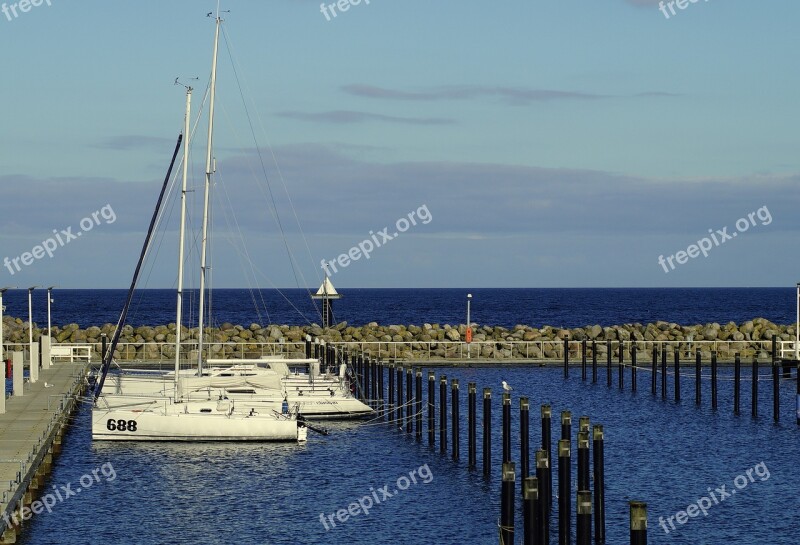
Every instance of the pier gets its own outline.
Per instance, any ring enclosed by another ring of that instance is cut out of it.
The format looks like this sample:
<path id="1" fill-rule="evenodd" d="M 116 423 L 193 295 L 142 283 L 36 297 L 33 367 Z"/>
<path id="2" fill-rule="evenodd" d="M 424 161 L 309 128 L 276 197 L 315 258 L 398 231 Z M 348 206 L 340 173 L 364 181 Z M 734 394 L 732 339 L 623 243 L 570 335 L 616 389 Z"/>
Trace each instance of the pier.
<path id="1" fill-rule="evenodd" d="M 14 362 L 17 367 L 17 386 L 22 388 L 22 395 L 17 394 L 5 399 L 5 411 L 0 410 L 0 489 L 2 493 L 2 516 L 0 544 L 14 544 L 23 523 L 44 510 L 44 505 L 35 499 L 52 467 L 54 457 L 60 452 L 62 437 L 68 422 L 76 406 L 78 396 L 82 391 L 88 363 L 56 363 L 38 370 L 38 380 L 22 382 L 22 357 L 18 352 Z"/>

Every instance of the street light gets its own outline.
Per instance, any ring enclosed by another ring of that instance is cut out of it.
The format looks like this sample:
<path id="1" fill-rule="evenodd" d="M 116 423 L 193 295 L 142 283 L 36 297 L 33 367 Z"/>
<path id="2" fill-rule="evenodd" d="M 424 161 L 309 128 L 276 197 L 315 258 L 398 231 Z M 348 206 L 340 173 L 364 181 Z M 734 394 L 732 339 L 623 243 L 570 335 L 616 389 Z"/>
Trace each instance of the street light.
<path id="1" fill-rule="evenodd" d="M 32 358 L 33 350 L 33 341 L 32 318 L 32 294 L 35 289 L 41 286 L 34 286 L 28 288 L 28 292 L 29 328 L 29 354 Z M 31 360 L 31 366 L 33 363 Z"/>
<path id="2" fill-rule="evenodd" d="M 57 286 L 52 286 L 47 288 L 47 312 L 48 336 L 52 336 L 51 329 L 51 304 L 53 301 L 51 297 L 52 290 Z"/>
<path id="3" fill-rule="evenodd" d="M 796 335 L 795 348 L 794 353 L 795 351 L 794 358 L 796 362 L 800 357 L 800 293 L 800 281 L 797 284 L 797 297 L 796 310 L 797 320 L 795 325 Z M 800 403 L 800 399 L 798 399 L 798 403 Z M 800 406 L 798 406 L 798 410 L 800 410 Z M 797 379 L 800 381 L 800 378 Z"/>
<path id="4" fill-rule="evenodd" d="M 11 289 L 15 289 L 15 287 L 5 287 L 0 289 L 0 360 L 5 361 L 4 341 L 3 320 L 3 313 L 5 310 L 3 303 L 3 295 L 7 290 Z"/>
<path id="5" fill-rule="evenodd" d="M 467 349 L 468 360 L 470 357 L 470 345 L 472 338 L 471 324 L 470 317 L 470 306 L 471 302 L 472 294 L 468 293 L 467 296 L 467 315 L 466 322 L 467 320 L 466 335 L 466 339 L 468 350 Z"/>

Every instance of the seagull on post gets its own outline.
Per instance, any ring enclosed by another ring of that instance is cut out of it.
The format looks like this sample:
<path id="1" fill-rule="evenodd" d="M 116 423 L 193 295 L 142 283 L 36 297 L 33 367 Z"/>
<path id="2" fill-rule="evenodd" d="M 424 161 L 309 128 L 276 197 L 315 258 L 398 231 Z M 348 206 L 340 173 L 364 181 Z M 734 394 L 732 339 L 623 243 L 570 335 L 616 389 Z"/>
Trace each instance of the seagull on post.
<path id="1" fill-rule="evenodd" d="M 506 381 L 502 381 L 502 385 L 503 389 L 505 392 L 509 392 L 513 390 L 513 389 Z"/>

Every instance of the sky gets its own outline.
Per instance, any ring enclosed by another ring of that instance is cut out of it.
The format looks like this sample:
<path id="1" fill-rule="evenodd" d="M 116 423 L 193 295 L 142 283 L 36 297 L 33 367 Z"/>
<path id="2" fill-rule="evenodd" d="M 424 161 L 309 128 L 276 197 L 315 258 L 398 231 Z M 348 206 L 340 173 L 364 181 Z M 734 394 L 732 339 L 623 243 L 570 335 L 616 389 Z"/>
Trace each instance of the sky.
<path id="1" fill-rule="evenodd" d="M 214 140 L 210 259 L 213 285 L 220 287 L 317 287 L 327 270 L 335 287 L 641 287 L 792 286 L 799 278 L 795 239 L 800 229 L 799 74 L 796 68 L 798 1 L 703 0 L 679 5 L 648 0 L 561 1 L 341 0 L 345 9 L 311 0 L 223 0 Z M 186 285 L 197 285 L 207 130 L 208 92 L 216 1 L 43 0 L 23 13 L 17 3 L 0 4 L 0 105 L 0 286 L 56 285 L 60 288 L 125 288 L 129 283 L 184 118 L 186 86 L 193 86 Z M 176 166 L 139 287 L 170 288 L 177 284 L 180 163 Z"/>

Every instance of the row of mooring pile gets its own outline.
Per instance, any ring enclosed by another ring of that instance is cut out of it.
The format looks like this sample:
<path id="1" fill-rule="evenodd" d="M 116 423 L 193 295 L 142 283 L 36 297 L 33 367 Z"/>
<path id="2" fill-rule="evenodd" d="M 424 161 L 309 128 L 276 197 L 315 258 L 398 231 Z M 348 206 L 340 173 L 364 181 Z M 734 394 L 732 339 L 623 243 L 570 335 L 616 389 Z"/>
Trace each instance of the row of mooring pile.
<path id="1" fill-rule="evenodd" d="M 510 392 L 503 392 L 501 400 L 502 422 L 501 447 L 502 451 L 501 480 L 501 505 L 498 527 L 499 542 L 503 545 L 514 544 L 517 531 L 515 513 L 519 504 L 523 515 L 521 544 L 549 545 L 551 532 L 557 533 L 559 543 L 584 545 L 606 542 L 605 476 L 604 469 L 604 430 L 601 424 L 591 425 L 589 417 L 580 416 L 576 443 L 573 443 L 571 411 L 561 412 L 561 434 L 556 444 L 552 439 L 552 408 L 548 403 L 540 407 L 541 443 L 532 453 L 530 438 L 530 399 L 519 397 L 519 453 L 512 453 L 512 398 Z M 426 438 L 430 448 L 438 450 L 456 462 L 461 460 L 461 386 L 458 379 L 448 380 L 446 375 L 436 376 L 436 372 L 377 360 L 363 354 L 353 354 L 328 348 L 317 351 L 307 347 L 307 356 L 317 352 L 329 368 L 347 362 L 353 370 L 353 385 L 357 396 L 376 410 L 380 418 L 387 421 L 387 425 L 421 442 Z M 480 388 L 474 381 L 467 384 L 467 470 L 478 471 L 478 395 L 482 395 L 481 468 L 484 478 L 492 477 L 492 420 L 493 398 L 491 388 Z M 630 505 L 630 539 L 632 544 L 645 544 L 647 540 L 646 504 L 633 501 Z M 577 483 L 572 483 L 573 466 L 577 472 Z"/>
<path id="2" fill-rule="evenodd" d="M 630 390 L 636 393 L 638 386 L 638 371 L 651 372 L 651 393 L 656 397 L 659 393 L 659 373 L 660 375 L 660 394 L 662 401 L 669 398 L 669 377 L 672 377 L 672 390 L 675 402 L 680 402 L 682 398 L 681 377 L 694 378 L 694 399 L 697 406 L 702 405 L 702 380 L 710 381 L 710 403 L 713 410 L 719 409 L 719 367 L 716 350 L 710 353 L 710 373 L 703 374 L 704 363 L 700 351 L 695 354 L 693 374 L 684 370 L 690 365 L 682 363 L 680 350 L 674 349 L 670 355 L 669 350 L 653 346 L 651 364 L 649 368 L 639 364 L 639 354 L 636 344 L 631 345 L 629 363 L 623 362 L 623 355 L 621 351 L 617 362 L 619 390 L 625 390 L 625 367 L 630 367 Z M 775 423 L 779 423 L 781 414 L 780 397 L 780 381 L 789 379 L 791 371 L 777 356 L 777 338 L 773 335 L 769 373 L 760 374 L 764 366 L 754 355 L 750 364 L 751 416 L 757 419 L 759 415 L 759 381 L 772 379 L 772 416 Z M 592 383 L 598 383 L 597 346 L 595 342 L 588 343 L 584 340 L 581 344 L 581 376 L 584 381 L 588 380 L 588 357 L 590 352 L 592 358 L 591 365 Z M 734 353 L 733 391 L 732 410 L 735 415 L 741 415 L 742 367 L 743 363 L 740 353 Z M 613 372 L 612 351 L 608 348 L 605 366 L 607 386 L 613 387 Z M 569 350 L 565 346 L 563 369 L 565 378 L 569 378 L 570 364 Z M 800 426 L 800 380 L 797 380 L 796 413 L 796 423 Z M 796 374 L 800 378 L 800 363 Z"/>

